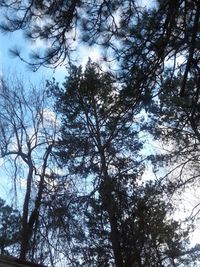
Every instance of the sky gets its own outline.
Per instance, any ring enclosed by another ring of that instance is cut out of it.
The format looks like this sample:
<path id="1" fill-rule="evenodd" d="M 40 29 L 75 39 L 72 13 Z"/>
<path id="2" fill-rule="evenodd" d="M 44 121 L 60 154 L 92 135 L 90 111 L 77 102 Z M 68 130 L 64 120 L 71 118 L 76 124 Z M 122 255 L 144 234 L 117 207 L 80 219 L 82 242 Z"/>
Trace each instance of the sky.
<path id="1" fill-rule="evenodd" d="M 24 77 L 30 79 L 35 80 L 41 78 L 43 74 L 44 76 L 44 71 L 40 71 L 36 73 L 30 71 L 26 65 L 24 64 L 17 58 L 12 57 L 10 51 L 9 53 L 9 49 L 13 49 L 12 48 L 17 46 L 22 47 L 22 48 L 26 46 L 26 43 L 22 37 L 22 35 L 19 31 L 15 33 L 11 33 L 5 34 L 0 33 L 0 69 L 1 75 L 4 74 L 18 73 L 23 74 Z"/>
<path id="2" fill-rule="evenodd" d="M 66 74 L 66 67 L 64 66 L 59 67 L 55 70 L 50 69 L 42 67 L 36 72 L 31 71 L 25 63 L 24 63 L 18 58 L 12 56 L 9 50 L 13 48 L 19 47 L 22 55 L 24 58 L 28 58 L 28 52 L 26 51 L 31 51 L 38 48 L 45 46 L 43 42 L 39 41 L 33 44 L 30 42 L 24 39 L 22 34 L 19 30 L 18 32 L 5 34 L 0 33 L 0 75 L 17 74 L 22 75 L 24 79 L 35 83 L 40 81 L 44 79 L 52 79 L 52 77 L 55 77 L 57 81 L 63 82 Z M 100 61 L 100 53 L 97 48 L 93 48 L 82 45 L 80 46 L 76 55 L 77 64 L 84 66 L 88 60 L 89 56 L 93 61 Z"/>

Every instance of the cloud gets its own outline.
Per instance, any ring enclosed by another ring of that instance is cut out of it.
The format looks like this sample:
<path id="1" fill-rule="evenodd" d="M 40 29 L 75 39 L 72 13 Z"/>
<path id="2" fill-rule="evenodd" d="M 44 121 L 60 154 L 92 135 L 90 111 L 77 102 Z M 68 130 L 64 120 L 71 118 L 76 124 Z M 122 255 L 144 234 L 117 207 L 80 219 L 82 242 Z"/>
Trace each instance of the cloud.
<path id="1" fill-rule="evenodd" d="M 50 45 L 48 42 L 38 38 L 39 39 L 34 40 L 36 41 L 31 41 L 30 48 L 33 50 L 41 49 L 45 49 L 51 46 Z"/>

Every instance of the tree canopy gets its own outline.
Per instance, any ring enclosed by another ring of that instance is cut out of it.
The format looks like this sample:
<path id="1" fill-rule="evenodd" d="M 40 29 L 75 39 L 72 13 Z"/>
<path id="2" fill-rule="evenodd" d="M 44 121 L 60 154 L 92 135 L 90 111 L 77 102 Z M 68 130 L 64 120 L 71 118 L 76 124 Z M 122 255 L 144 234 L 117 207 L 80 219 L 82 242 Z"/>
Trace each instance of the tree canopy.
<path id="1" fill-rule="evenodd" d="M 155 184 L 159 181 L 141 183 L 142 175 L 145 167 L 144 160 L 141 156 L 142 141 L 139 136 L 142 130 L 141 108 L 143 107 L 143 97 L 139 97 L 137 89 L 134 96 L 133 87 L 128 83 L 118 84 L 111 73 L 101 71 L 98 65 L 89 61 L 84 71 L 80 68 L 74 67 L 62 88 L 54 81 L 48 84 L 49 90 L 54 93 L 57 99 L 57 109 L 61 116 L 62 125 L 60 137 L 57 144 L 57 154 L 63 166 L 67 167 L 68 176 L 77 177 L 81 189 L 83 184 L 87 189 L 79 192 L 77 197 L 82 199 L 82 203 L 85 207 L 85 231 L 81 237 L 82 244 L 84 244 L 84 238 L 87 238 L 89 247 L 83 249 L 79 242 L 77 259 L 81 258 L 83 266 L 91 265 L 98 266 L 166 266 L 170 264 L 181 264 L 188 261 L 183 257 L 188 254 L 186 238 L 188 232 L 181 230 L 177 222 L 170 218 L 170 214 L 173 210 L 171 205 L 164 202 L 163 188 Z M 77 264 L 81 266 L 81 261 Z"/>
<path id="2" fill-rule="evenodd" d="M 0 153 L 2 158 L 12 163 L 15 183 L 23 173 L 26 183 L 23 194 L 23 204 L 20 211 L 21 221 L 19 229 L 21 238 L 17 246 L 20 258 L 53 265 L 64 257 L 65 264 L 72 266 L 114 266 L 118 267 L 183 266 L 196 266 L 200 246 L 190 247 L 188 239 L 192 227 L 187 227 L 174 219 L 173 195 L 193 184 L 199 191 L 199 143 L 200 139 L 199 118 L 199 48 L 200 2 L 196 0 L 155 1 L 146 6 L 135 0 L 66 1 L 26 0 L 21 1 L 3 0 L 0 4 L 4 17 L 1 22 L 1 31 L 6 32 L 22 31 L 30 41 L 43 41 L 43 47 L 38 51 L 33 51 L 30 58 L 25 58 L 23 51 L 18 48 L 11 48 L 11 52 L 35 70 L 42 66 L 56 68 L 63 64 L 67 66 L 65 82 L 62 86 L 55 80 L 48 80 L 44 91 L 26 89 L 18 79 L 14 87 L 2 78 L 0 96 Z M 77 66 L 74 62 L 74 53 L 83 44 L 99 47 L 103 62 L 107 64 L 107 71 L 99 64 L 89 60 L 86 66 Z M 165 153 L 156 152 L 151 156 L 145 147 L 145 139 L 151 139 L 165 149 Z M 6 253 L 16 244 L 15 236 L 8 240 L 10 248 L 2 247 L 2 253 Z M 158 166 L 154 179 L 147 166 L 151 163 L 154 167 Z M 194 219 L 199 213 L 199 203 L 195 206 Z M 1 210 L 5 210 L 2 201 Z"/>
<path id="3" fill-rule="evenodd" d="M 0 253 L 2 254 L 13 255 L 17 255 L 19 251 L 20 235 L 20 225 L 21 217 L 19 211 L 8 205 L 6 205 L 4 200 L 0 199 L 0 222 L 1 220 L 0 227 Z"/>

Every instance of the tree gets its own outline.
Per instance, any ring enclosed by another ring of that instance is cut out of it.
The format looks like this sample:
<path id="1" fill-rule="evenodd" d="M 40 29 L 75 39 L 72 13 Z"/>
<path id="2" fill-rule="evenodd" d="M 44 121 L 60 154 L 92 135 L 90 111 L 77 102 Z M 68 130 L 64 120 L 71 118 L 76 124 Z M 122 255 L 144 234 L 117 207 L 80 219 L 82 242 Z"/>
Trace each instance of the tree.
<path id="1" fill-rule="evenodd" d="M 92 42 L 96 39 L 96 35 L 100 35 L 100 31 L 105 31 L 105 24 L 109 26 L 109 31 L 115 31 L 117 27 L 113 13 L 115 13 L 118 7 L 120 6 L 119 1 L 87 1 L 87 2 L 78 0 L 72 1 L 65 1 L 61 0 L 55 1 L 41 1 L 36 0 L 32 1 L 25 1 L 21 2 L 17 1 L 1 1 L 0 5 L 5 13 L 5 19 L 0 28 L 5 32 L 11 32 L 19 30 L 24 30 L 27 37 L 34 41 L 40 39 L 50 44 L 48 48 L 41 52 L 41 54 L 34 53 L 32 56 L 33 61 L 30 64 L 36 69 L 42 65 L 53 67 L 58 66 L 71 57 L 70 53 L 74 50 L 74 44 L 77 39 L 79 40 L 80 27 L 84 30 L 86 34 L 84 37 L 85 41 L 89 38 Z M 18 50 L 13 53 L 18 55 L 23 60 Z"/>
<path id="2" fill-rule="evenodd" d="M 143 49 L 142 54 L 140 51 L 138 58 L 142 60 L 135 63 L 136 66 L 133 71 L 137 70 L 138 62 L 141 67 L 144 81 L 150 77 L 149 84 L 152 80 L 152 87 L 156 96 L 154 100 L 154 104 L 150 105 L 148 111 L 153 112 L 155 116 L 154 121 L 150 126 L 150 130 L 156 139 L 164 141 L 165 154 L 156 158 L 157 164 L 164 163 L 166 177 L 170 178 L 168 184 L 165 178 L 164 182 L 169 189 L 173 192 L 182 192 L 185 187 L 192 188 L 199 188 L 199 102 L 199 26 L 199 1 L 159 1 L 158 5 L 156 9 L 148 12 L 144 19 L 140 20 L 135 34 L 127 43 L 127 56 L 124 60 L 124 64 L 126 72 L 130 73 L 134 65 L 137 46 Z M 197 215 L 199 211 L 199 204 L 197 204 L 192 212 L 192 215 Z M 136 28 L 129 26 L 130 31 Z M 149 70 L 152 76 L 147 75 Z M 147 60 L 143 60 L 144 56 Z M 135 40 L 134 36 L 138 37 Z"/>
<path id="3" fill-rule="evenodd" d="M 142 92 L 139 96 L 137 88 L 135 92 L 130 84 L 118 84 L 111 73 L 101 71 L 98 65 L 89 61 L 84 72 L 79 68 L 74 67 L 69 77 L 62 88 L 54 81 L 48 84 L 49 90 L 54 92 L 57 99 L 57 108 L 62 116 L 61 136 L 57 145 L 57 153 L 63 166 L 64 163 L 75 184 L 79 180 L 79 198 L 85 207 L 84 217 L 85 221 L 82 241 L 73 249 L 73 253 L 77 255 L 78 265 L 86 266 L 90 265 L 101 266 L 167 266 L 176 262 L 183 254 L 183 240 L 184 233 L 180 233 L 178 224 L 174 220 L 168 221 L 167 214 L 171 209 L 162 199 L 162 189 L 152 183 L 140 184 L 144 166 L 143 161 L 139 155 L 142 145 L 138 136 L 141 122 L 139 116 L 143 101 Z M 82 188 L 82 184 L 86 185 L 86 189 Z"/>
<path id="4" fill-rule="evenodd" d="M 147 127 L 153 135 L 155 139 L 159 140 L 165 150 L 163 154 L 158 155 L 156 159 L 154 157 L 154 163 L 162 164 L 165 169 L 165 174 L 168 179 L 168 184 L 165 178 L 165 184 L 169 186 L 171 191 L 174 192 L 189 188 L 199 188 L 199 143 L 200 139 L 199 130 L 199 85 L 197 75 L 197 73 L 190 77 L 185 86 L 185 92 L 183 97 L 180 97 L 180 85 L 183 78 L 182 73 L 177 73 L 172 79 L 170 68 L 166 73 L 162 75 L 160 86 L 162 90 L 157 99 L 151 106 L 151 110 L 153 114 L 150 124 Z M 193 215 L 197 213 L 198 204 L 192 213 Z"/>
<path id="5" fill-rule="evenodd" d="M 56 136 L 56 119 L 46 104 L 45 92 L 41 90 L 37 91 L 33 85 L 28 91 L 20 79 L 16 79 L 9 82 L 1 79 L 0 94 L 1 98 L 0 103 L 1 108 L 0 117 L 0 149 L 1 157 L 5 160 L 5 164 L 9 163 L 13 169 L 13 179 L 17 192 L 19 187 L 18 183 L 22 183 L 22 195 L 24 198 L 22 206 L 22 225 L 20 237 L 20 259 L 24 259 L 33 257 L 34 251 L 37 246 L 33 241 L 30 247 L 30 242 L 34 240 L 34 236 L 38 230 L 38 225 L 44 190 L 47 181 L 46 176 L 51 170 L 52 152 Z"/>
<path id="6" fill-rule="evenodd" d="M 4 200 L 0 199 L 0 222 L 1 220 L 0 229 L 0 253 L 3 254 L 9 254 L 16 255 L 19 250 L 20 237 L 20 233 L 21 229 L 20 230 L 21 221 L 21 217 L 19 211 L 13 208 L 12 206 L 6 205 Z"/>
<path id="7" fill-rule="evenodd" d="M 137 82 L 141 81 L 141 87 L 147 95 L 150 95 L 146 104 L 146 111 L 150 113 L 151 120 L 150 129 L 156 139 L 161 138 L 165 143 L 164 148 L 170 151 L 165 151 L 164 155 L 157 157 L 156 163 L 165 162 L 165 173 L 169 172 L 170 181 L 169 186 L 173 192 L 178 188 L 182 188 L 189 183 L 193 182 L 197 185 L 199 176 L 198 165 L 199 143 L 199 73 L 199 14 L 199 1 L 158 1 L 157 7 L 144 11 L 138 19 L 130 20 L 126 24 L 124 16 L 124 27 L 121 28 L 122 32 L 123 48 L 124 53 L 121 58 L 124 72 L 122 72 Z M 155 97 L 151 102 L 153 93 Z M 147 94 L 150 90 L 151 94 Z M 163 181 L 167 184 L 166 180 Z"/>

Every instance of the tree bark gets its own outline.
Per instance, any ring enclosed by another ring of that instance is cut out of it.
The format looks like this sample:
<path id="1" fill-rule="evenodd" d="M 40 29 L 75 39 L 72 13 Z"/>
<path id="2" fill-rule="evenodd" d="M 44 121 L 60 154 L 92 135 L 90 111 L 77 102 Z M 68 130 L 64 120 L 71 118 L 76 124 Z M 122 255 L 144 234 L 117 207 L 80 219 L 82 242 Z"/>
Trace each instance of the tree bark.
<path id="1" fill-rule="evenodd" d="M 113 250 L 115 263 L 116 267 L 122 267 L 124 266 L 121 248 L 120 241 L 120 234 L 118 228 L 117 222 L 116 207 L 115 201 L 112 195 L 113 190 L 112 189 L 112 182 L 108 174 L 106 164 L 105 156 L 103 150 L 99 153 L 101 154 L 102 174 L 102 185 L 100 190 L 100 194 L 102 198 L 103 202 L 103 206 L 108 214 L 111 231 L 110 236 Z"/>
<path id="2" fill-rule="evenodd" d="M 26 194 L 25 195 L 23 208 L 22 225 L 22 231 L 21 242 L 20 255 L 20 259 L 22 260 L 26 260 L 26 256 L 29 246 L 28 247 L 30 236 L 30 231 L 28 223 L 29 209 L 30 198 L 31 192 L 31 188 L 34 168 L 31 160 L 30 158 L 28 162 L 29 170 L 27 178 Z"/>
<path id="3" fill-rule="evenodd" d="M 42 197 L 44 188 L 44 184 L 46 171 L 47 166 L 48 158 L 51 152 L 52 148 L 53 145 L 49 145 L 44 156 L 43 160 L 42 173 L 41 171 L 39 186 L 37 196 L 35 200 L 35 206 L 29 217 L 29 207 L 30 199 L 31 187 L 33 176 L 33 168 L 32 164 L 29 164 L 29 171 L 27 181 L 27 187 L 23 210 L 23 218 L 22 233 L 21 248 L 20 255 L 20 259 L 25 260 L 26 260 L 27 253 L 29 250 L 29 246 L 30 240 L 33 234 L 33 228 L 36 223 L 37 223 L 39 216 L 39 211 L 41 204 Z"/>

